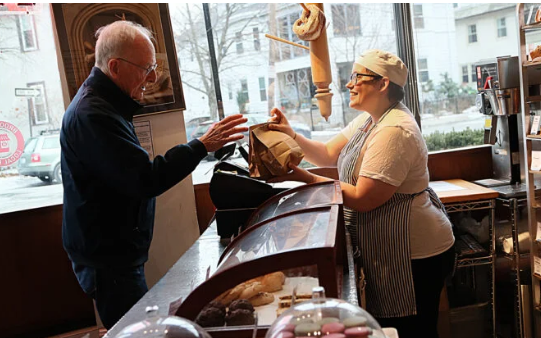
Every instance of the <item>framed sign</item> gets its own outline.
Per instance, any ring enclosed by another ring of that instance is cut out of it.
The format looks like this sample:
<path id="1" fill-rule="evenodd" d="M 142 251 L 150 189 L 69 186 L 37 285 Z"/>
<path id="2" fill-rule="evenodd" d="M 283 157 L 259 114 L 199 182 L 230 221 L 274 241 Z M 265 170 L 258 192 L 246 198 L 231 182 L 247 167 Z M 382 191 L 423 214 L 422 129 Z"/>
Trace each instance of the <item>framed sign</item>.
<path id="1" fill-rule="evenodd" d="M 136 22 L 149 29 L 154 35 L 153 42 L 156 50 L 157 70 L 157 79 L 155 83 L 147 85 L 143 100 L 139 102 L 145 107 L 140 112 L 140 114 L 160 113 L 172 110 L 185 110 L 185 104 L 170 19 L 168 5 L 163 3 L 69 3 L 51 4 L 58 41 L 61 52 L 70 101 L 76 95 L 77 91 L 90 73 L 95 61 L 94 57 L 96 40 L 95 32 L 101 27 L 119 20 L 127 20 Z"/>

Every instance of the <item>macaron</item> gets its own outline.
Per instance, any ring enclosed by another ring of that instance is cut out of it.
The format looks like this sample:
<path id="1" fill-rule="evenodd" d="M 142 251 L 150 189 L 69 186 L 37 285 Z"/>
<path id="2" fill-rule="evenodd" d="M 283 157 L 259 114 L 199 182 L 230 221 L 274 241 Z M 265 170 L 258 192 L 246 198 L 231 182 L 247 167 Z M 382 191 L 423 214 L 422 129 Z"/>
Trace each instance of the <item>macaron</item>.
<path id="1" fill-rule="evenodd" d="M 355 316 L 347 318 L 342 322 L 346 328 L 364 326 L 366 326 L 367 320 L 365 317 L 361 316 Z"/>
<path id="2" fill-rule="evenodd" d="M 325 317 L 327 318 L 323 318 L 316 323 L 322 325 L 324 325 L 330 323 L 334 323 L 339 322 L 339 319 L 334 317 Z"/>
<path id="3" fill-rule="evenodd" d="M 322 334 L 340 333 L 344 332 L 345 328 L 345 327 L 342 323 L 336 322 L 331 322 L 333 323 L 329 323 L 322 326 L 321 329 Z"/>
<path id="4" fill-rule="evenodd" d="M 294 328 L 295 336 L 299 337 L 300 336 L 304 337 L 307 336 L 320 336 L 320 333 L 321 327 L 319 324 L 311 323 L 301 323 Z"/>
<path id="5" fill-rule="evenodd" d="M 325 338 L 346 338 L 346 335 L 342 333 L 333 333 L 323 336 Z"/>
<path id="6" fill-rule="evenodd" d="M 328 338 L 346 338 L 346 336 L 342 333 L 334 333 L 330 334 L 323 336 L 321 337 Z"/>
<path id="7" fill-rule="evenodd" d="M 372 330 L 370 328 L 366 327 L 362 326 L 364 327 L 355 327 L 349 328 L 344 331 L 346 337 L 349 338 L 362 338 L 367 337 L 372 334 Z"/>

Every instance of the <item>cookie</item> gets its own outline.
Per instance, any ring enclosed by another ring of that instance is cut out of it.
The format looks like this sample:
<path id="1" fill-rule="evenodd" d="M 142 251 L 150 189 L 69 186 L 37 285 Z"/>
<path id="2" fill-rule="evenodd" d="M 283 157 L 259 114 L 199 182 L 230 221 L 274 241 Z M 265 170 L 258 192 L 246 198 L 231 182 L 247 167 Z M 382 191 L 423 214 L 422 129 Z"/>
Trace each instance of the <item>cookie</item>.
<path id="1" fill-rule="evenodd" d="M 366 326 L 367 320 L 365 317 L 359 316 L 355 316 L 347 318 L 342 322 L 346 328 L 364 326 Z"/>
<path id="2" fill-rule="evenodd" d="M 344 331 L 344 333 L 347 338 L 362 338 L 367 337 L 372 334 L 372 330 L 370 328 L 366 327 L 362 326 L 364 327 L 355 327 L 349 328 Z"/>
<path id="3" fill-rule="evenodd" d="M 299 337 L 300 336 L 304 336 L 302 337 L 309 336 L 313 337 L 316 336 L 320 336 L 319 331 L 320 333 L 321 327 L 319 324 L 311 323 L 300 323 L 302 324 L 298 324 L 295 328 L 295 336 Z"/>
<path id="4" fill-rule="evenodd" d="M 344 332 L 345 328 L 344 324 L 337 322 L 333 322 L 325 324 L 321 327 L 321 330 L 322 334 L 340 333 Z"/>

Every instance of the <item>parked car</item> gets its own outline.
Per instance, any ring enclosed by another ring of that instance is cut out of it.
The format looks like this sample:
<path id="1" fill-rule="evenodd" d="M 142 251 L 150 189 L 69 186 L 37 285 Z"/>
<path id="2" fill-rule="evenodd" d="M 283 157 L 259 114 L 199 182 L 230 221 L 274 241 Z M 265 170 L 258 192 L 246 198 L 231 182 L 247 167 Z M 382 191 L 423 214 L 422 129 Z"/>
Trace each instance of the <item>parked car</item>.
<path id="1" fill-rule="evenodd" d="M 185 126 L 186 132 L 187 140 L 190 141 L 194 139 L 194 133 L 198 126 L 203 122 L 210 120 L 210 117 L 206 116 L 207 117 L 199 117 L 189 120 L 191 121 L 186 122 Z"/>
<path id="2" fill-rule="evenodd" d="M 20 175 L 37 177 L 44 182 L 52 184 L 53 183 L 61 183 L 62 181 L 60 158 L 61 151 L 59 137 L 59 133 L 53 134 L 45 134 L 28 139 L 25 144 L 24 152 L 18 162 L 18 171 Z"/>

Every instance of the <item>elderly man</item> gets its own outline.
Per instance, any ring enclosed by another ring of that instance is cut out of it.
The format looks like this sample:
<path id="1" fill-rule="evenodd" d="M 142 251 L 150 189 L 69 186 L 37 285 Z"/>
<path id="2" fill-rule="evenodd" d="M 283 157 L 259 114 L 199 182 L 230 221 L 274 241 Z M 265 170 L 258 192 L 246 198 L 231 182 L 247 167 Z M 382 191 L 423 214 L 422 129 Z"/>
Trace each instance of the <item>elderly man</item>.
<path id="1" fill-rule="evenodd" d="M 237 127 L 248 120 L 240 115 L 229 116 L 215 125 L 203 136 L 184 145 L 178 145 L 152 160 L 141 146 L 136 136 L 132 122 L 133 116 L 142 106 L 136 101 L 142 99 L 146 84 L 156 80 L 156 63 L 154 46 L 151 41 L 151 33 L 140 25 L 127 21 L 117 21 L 98 30 L 97 37 L 95 66 L 67 109 L 63 119 L 60 138 L 62 150 L 61 162 L 64 190 L 63 225 L 63 244 L 72 262 L 74 271 L 83 290 L 95 300 L 100 317 L 106 328 L 112 327 L 148 290 L 144 274 L 144 264 L 147 260 L 152 237 L 155 211 L 155 198 L 188 176 L 205 156 L 229 142 L 241 139 L 246 127 Z"/>

